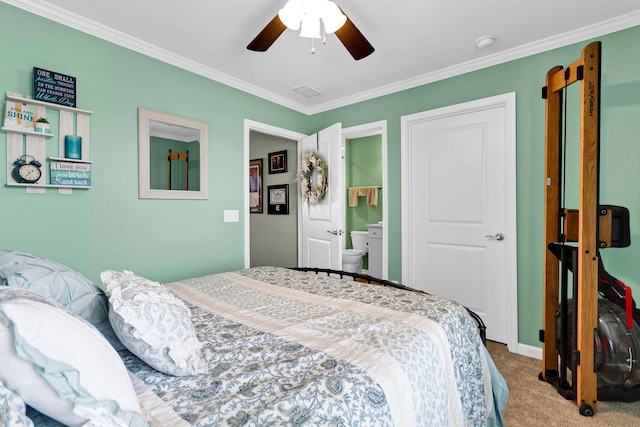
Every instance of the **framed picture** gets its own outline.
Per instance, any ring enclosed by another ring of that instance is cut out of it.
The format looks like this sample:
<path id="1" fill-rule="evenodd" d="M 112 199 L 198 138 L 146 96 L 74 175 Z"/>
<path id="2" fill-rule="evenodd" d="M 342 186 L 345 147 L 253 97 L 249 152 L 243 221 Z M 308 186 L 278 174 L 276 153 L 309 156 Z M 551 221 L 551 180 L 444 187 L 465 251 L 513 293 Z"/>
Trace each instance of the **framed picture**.
<path id="1" fill-rule="evenodd" d="M 287 172 L 287 149 L 282 151 L 274 152 L 268 154 L 269 168 L 269 174 L 283 173 Z"/>
<path id="2" fill-rule="evenodd" d="M 282 214 L 289 215 L 289 184 L 284 184 L 282 185 L 276 185 L 268 186 L 268 214 Z"/>
<path id="3" fill-rule="evenodd" d="M 263 213 L 263 159 L 250 160 L 249 167 L 249 186 L 250 208 L 250 213 Z"/>

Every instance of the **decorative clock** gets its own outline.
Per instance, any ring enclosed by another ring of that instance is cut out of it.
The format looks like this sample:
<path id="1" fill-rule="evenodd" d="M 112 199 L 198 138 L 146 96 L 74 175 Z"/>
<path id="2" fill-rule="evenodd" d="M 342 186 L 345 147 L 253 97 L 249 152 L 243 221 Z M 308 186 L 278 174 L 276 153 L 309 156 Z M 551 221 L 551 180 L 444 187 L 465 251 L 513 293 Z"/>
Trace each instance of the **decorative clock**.
<path id="1" fill-rule="evenodd" d="M 41 164 L 33 156 L 27 155 L 23 155 L 14 162 L 14 167 L 12 171 L 12 176 L 16 182 L 21 183 L 34 184 L 42 177 Z"/>

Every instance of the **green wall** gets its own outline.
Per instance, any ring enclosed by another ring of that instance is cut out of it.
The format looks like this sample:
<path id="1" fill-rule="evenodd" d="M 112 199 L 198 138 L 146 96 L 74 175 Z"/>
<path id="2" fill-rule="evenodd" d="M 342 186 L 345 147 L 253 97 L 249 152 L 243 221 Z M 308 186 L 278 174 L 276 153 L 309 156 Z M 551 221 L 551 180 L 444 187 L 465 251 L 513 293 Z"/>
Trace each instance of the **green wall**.
<path id="1" fill-rule="evenodd" d="M 348 140 L 346 145 L 345 154 L 346 175 L 345 179 L 347 188 L 361 186 L 382 186 L 382 150 L 380 134 L 368 137 Z M 357 207 L 348 207 L 348 195 L 345 196 L 347 209 L 346 216 L 346 232 L 353 230 L 359 230 L 366 231 L 366 224 L 376 223 L 382 220 L 382 194 L 379 190 L 379 198 L 377 207 L 368 206 L 364 197 L 360 197 Z M 351 247 L 350 242 L 347 247 Z"/>
<path id="2" fill-rule="evenodd" d="M 202 274 L 238 269 L 244 267 L 244 173 L 244 120 L 249 119 L 309 134 L 311 122 L 307 116 L 178 68 L 69 28 L 0 2 L 2 61 L 0 72 L 0 90 L 32 95 L 33 66 L 77 77 L 78 108 L 91 110 L 91 152 L 93 189 L 73 191 L 73 195 L 59 195 L 55 189 L 48 189 L 46 194 L 26 194 L 24 188 L 5 186 L 6 134 L 0 131 L 0 248 L 15 249 L 47 257 L 74 268 L 99 284 L 99 273 L 106 269 L 128 269 L 156 280 L 165 282 Z M 138 111 L 139 106 L 208 123 L 209 200 L 162 200 L 138 199 Z M 223 223 L 223 212 L 226 208 L 240 211 L 240 222 Z M 48 148 L 53 152 L 55 143 L 48 139 Z"/>
<path id="3" fill-rule="evenodd" d="M 567 65 L 577 60 L 588 41 L 308 117 L 264 100 L 0 3 L 0 41 L 3 51 L 3 65 L 0 69 L 1 90 L 31 94 L 33 65 L 78 77 L 78 107 L 94 111 L 91 123 L 93 188 L 62 196 L 49 189 L 45 195 L 26 194 L 22 188 L 0 186 L 0 247 L 27 251 L 55 259 L 82 272 L 96 282 L 101 269 L 126 269 L 163 281 L 243 267 L 244 202 L 243 122 L 245 118 L 303 133 L 310 133 L 339 121 L 346 127 L 387 119 L 388 189 L 389 217 L 384 219 L 389 231 L 389 279 L 401 280 L 400 116 L 513 91 L 517 94 L 517 193 L 519 342 L 537 346 L 542 314 L 542 243 L 544 127 L 544 104 L 540 95 L 547 71 L 555 65 Z M 603 42 L 601 130 L 601 203 L 623 205 L 631 210 L 632 247 L 602 251 L 607 270 L 631 286 L 640 296 L 640 279 L 636 265 L 640 252 L 640 192 L 637 188 L 640 177 L 640 145 L 637 141 L 640 130 L 640 26 L 598 38 Z M 175 114 L 209 123 L 209 200 L 187 201 L 139 200 L 137 196 L 137 107 Z M 224 209 L 239 209 L 239 223 L 223 223 Z M 7 163 L 5 150 L 0 148 L 0 168 Z M 568 126 L 577 126 L 577 121 L 568 119 Z M 0 132 L 0 142 L 4 146 L 5 136 Z"/>

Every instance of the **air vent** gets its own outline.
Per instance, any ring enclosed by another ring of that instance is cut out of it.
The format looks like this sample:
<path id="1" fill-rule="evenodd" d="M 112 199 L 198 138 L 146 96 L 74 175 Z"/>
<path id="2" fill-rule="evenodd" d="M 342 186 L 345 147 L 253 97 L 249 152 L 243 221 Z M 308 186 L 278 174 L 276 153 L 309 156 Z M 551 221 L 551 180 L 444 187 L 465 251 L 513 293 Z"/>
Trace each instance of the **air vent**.
<path id="1" fill-rule="evenodd" d="M 304 96 L 309 98 L 312 97 L 317 96 L 322 94 L 318 91 L 312 88 L 305 85 L 304 85 L 292 88 L 292 92 L 293 91 Z"/>

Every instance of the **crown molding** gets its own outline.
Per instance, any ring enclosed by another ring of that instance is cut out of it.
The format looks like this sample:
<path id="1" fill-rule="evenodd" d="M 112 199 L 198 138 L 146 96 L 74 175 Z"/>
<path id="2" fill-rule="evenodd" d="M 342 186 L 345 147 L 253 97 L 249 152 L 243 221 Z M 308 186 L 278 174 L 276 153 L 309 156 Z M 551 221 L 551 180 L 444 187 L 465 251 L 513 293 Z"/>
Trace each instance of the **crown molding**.
<path id="1" fill-rule="evenodd" d="M 308 114 L 315 114 L 398 92 L 482 69 L 566 46 L 640 25 L 640 12 L 634 12 L 622 16 L 548 38 L 456 65 L 438 70 L 434 72 L 418 76 L 357 94 L 313 107 Z"/>
<path id="2" fill-rule="evenodd" d="M 308 108 L 303 105 L 269 91 L 213 69 L 158 47 L 125 34 L 116 30 L 52 5 L 36 0 L 0 0 L 3 2 L 50 20 L 123 47 L 194 73 L 209 79 L 226 85 L 294 110 L 309 115 Z"/>
<path id="3" fill-rule="evenodd" d="M 226 85 L 307 115 L 316 114 L 398 92 L 507 62 L 569 45 L 600 36 L 640 25 L 640 12 L 635 12 L 579 29 L 456 65 L 360 93 L 315 106 L 309 107 L 218 71 L 155 46 L 73 13 L 38 0 L 0 0 L 1 1 L 37 15 L 102 39 Z"/>

